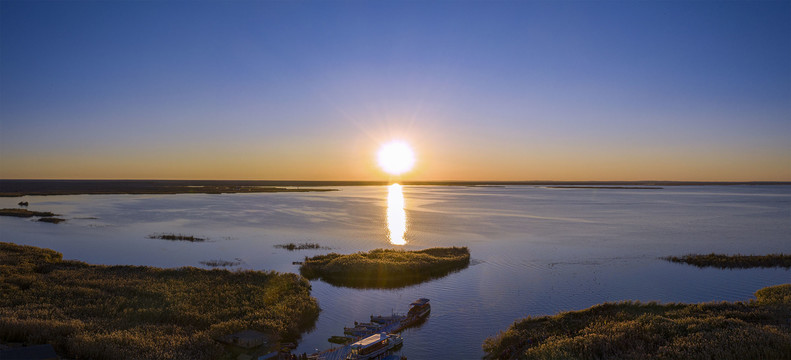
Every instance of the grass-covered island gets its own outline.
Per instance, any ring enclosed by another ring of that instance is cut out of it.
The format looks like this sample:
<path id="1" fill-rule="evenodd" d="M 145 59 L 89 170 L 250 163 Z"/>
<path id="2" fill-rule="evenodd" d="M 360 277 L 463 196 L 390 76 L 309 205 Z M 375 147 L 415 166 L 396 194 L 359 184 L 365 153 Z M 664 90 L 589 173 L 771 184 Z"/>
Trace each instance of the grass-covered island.
<path id="1" fill-rule="evenodd" d="M 739 254 L 733 255 L 729 255 L 710 253 L 712 254 L 690 254 L 679 257 L 673 256 L 663 257 L 662 259 L 673 262 L 689 264 L 699 267 L 712 267 L 732 269 L 735 268 L 754 268 L 758 267 L 765 268 L 778 267 L 791 268 L 791 254 L 787 254 L 749 255 L 743 255 Z"/>
<path id="2" fill-rule="evenodd" d="M 317 301 L 310 295 L 310 282 L 296 274 L 253 271 L 206 270 L 189 267 L 174 269 L 166 269 L 143 266 L 115 266 L 91 265 L 76 261 L 64 261 L 61 254 L 52 250 L 0 242 L 0 342 L 51 343 L 62 357 L 81 359 L 213 359 L 236 358 L 214 339 L 245 329 L 256 330 L 286 341 L 292 341 L 315 323 L 319 312 Z"/>
<path id="3" fill-rule="evenodd" d="M 0 210 L 0 216 L 6 216 L 26 218 L 35 217 L 39 217 L 38 221 L 43 222 L 52 223 L 56 224 L 65 221 L 65 219 L 54 217 L 59 215 L 51 212 L 33 211 L 25 209 L 19 208 L 5 208 Z"/>
<path id="4" fill-rule="evenodd" d="M 0 216 L 23 217 L 23 218 L 36 217 L 52 217 L 58 215 L 51 212 L 33 211 L 25 209 L 19 208 L 5 208 L 0 210 Z"/>
<path id="5" fill-rule="evenodd" d="M 605 303 L 580 311 L 564 312 L 554 316 L 530 317 L 515 322 L 506 331 L 486 340 L 483 345 L 486 359 L 791 359 L 791 283 L 761 289 L 755 293 L 757 299 L 748 302 L 687 304 L 674 303 L 668 304 L 631 302 Z"/>
<path id="6" fill-rule="evenodd" d="M 334 253 L 306 258 L 300 268 L 301 274 L 310 279 L 321 279 L 331 284 L 335 285 L 359 288 L 398 288 L 423 282 L 432 279 L 444 276 L 452 272 L 466 268 L 470 262 L 470 254 L 467 247 L 450 247 L 448 248 L 433 248 L 416 251 L 408 251 L 389 249 L 376 249 L 366 253 L 362 252 L 346 255 Z"/>

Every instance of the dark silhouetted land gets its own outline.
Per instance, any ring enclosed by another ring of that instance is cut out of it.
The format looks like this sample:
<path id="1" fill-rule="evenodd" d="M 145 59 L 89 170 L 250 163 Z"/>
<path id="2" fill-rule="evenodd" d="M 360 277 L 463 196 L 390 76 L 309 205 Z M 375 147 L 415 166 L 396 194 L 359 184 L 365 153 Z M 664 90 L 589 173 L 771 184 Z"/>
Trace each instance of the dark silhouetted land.
<path id="1" fill-rule="evenodd" d="M 470 253 L 466 247 L 451 247 L 449 248 L 433 248 L 417 251 L 408 251 L 389 249 L 376 249 L 366 253 L 362 252 L 346 255 L 332 253 L 305 259 L 300 268 L 301 274 L 310 279 L 315 279 L 319 278 L 331 284 L 335 285 L 359 288 L 396 288 L 416 284 L 446 275 L 452 272 L 466 268 L 470 262 Z"/>
<path id="2" fill-rule="evenodd" d="M 305 188 L 298 185 L 275 185 L 268 182 L 240 181 L 174 181 L 116 180 L 0 180 L 0 197 L 13 197 L 29 195 L 90 195 L 113 194 L 190 194 L 255 193 L 333 191 L 338 189 L 318 188 Z M 281 187 L 283 186 L 296 186 L 294 187 Z"/>
<path id="3" fill-rule="evenodd" d="M 63 261 L 61 254 L 52 250 L 0 242 L 0 342 L 52 343 L 60 355 L 66 358 L 93 359 L 213 359 L 236 358 L 214 339 L 246 329 L 253 329 L 290 342 L 315 323 L 319 312 L 317 301 L 310 295 L 310 283 L 300 275 L 272 272 L 212 270 L 193 268 L 166 269 L 143 266 L 114 266 L 92 265 L 76 261 Z"/>
<path id="4" fill-rule="evenodd" d="M 732 269 L 737 268 L 769 268 L 776 267 L 791 268 L 791 254 L 749 255 L 743 255 L 739 254 L 733 255 L 729 255 L 710 253 L 712 254 L 690 254 L 679 257 L 673 256 L 661 258 L 668 261 L 693 265 L 699 267 L 712 267 Z"/>
<path id="5" fill-rule="evenodd" d="M 667 304 L 633 302 L 605 303 L 580 311 L 565 312 L 554 316 L 530 317 L 515 322 L 506 331 L 486 340 L 483 346 L 487 359 L 720 359 L 791 359 L 791 331 L 789 321 L 791 317 L 791 284 L 762 288 L 755 293 L 757 300 L 747 302 L 688 304 L 671 303 Z"/>
<path id="6" fill-rule="evenodd" d="M 7 180 L 0 180 L 0 196 L 49 195 L 106 194 L 169 194 L 192 193 L 244 193 L 329 191 L 338 190 L 323 187 L 350 186 L 389 185 L 387 181 L 241 181 L 179 180 Z M 699 186 L 706 185 L 791 185 L 791 182 L 690 182 L 668 181 L 403 181 L 402 185 L 470 186 L 498 186 L 515 185 L 625 187 Z"/>
<path id="7" fill-rule="evenodd" d="M 633 189 L 654 190 L 663 189 L 663 187 L 647 186 L 546 186 L 547 188 L 568 189 L 626 189 L 635 190 Z"/>

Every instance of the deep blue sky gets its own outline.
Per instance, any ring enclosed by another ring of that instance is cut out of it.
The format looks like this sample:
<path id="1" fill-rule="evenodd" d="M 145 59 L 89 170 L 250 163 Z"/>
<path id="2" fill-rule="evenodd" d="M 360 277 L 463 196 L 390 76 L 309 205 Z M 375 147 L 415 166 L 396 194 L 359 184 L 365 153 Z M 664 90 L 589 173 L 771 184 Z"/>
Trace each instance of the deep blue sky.
<path id="1" fill-rule="evenodd" d="M 372 162 L 377 145 L 391 138 L 403 138 L 415 146 L 419 162 L 412 179 L 581 180 L 791 180 L 791 2 L 608 2 L 24 2 L 2 1 L 0 11 L 0 178 L 217 178 L 282 179 L 376 179 L 382 176 Z"/>

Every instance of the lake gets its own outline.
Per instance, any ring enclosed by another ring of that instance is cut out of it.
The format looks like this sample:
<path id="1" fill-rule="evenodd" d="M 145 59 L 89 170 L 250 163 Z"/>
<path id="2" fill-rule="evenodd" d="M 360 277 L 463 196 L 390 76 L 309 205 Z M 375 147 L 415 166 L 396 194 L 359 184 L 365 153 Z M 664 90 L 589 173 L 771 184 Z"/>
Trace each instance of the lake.
<path id="1" fill-rule="evenodd" d="M 474 187 L 453 186 L 349 186 L 334 192 L 234 194 L 27 196 L 23 198 L 0 198 L 0 207 L 15 207 L 21 199 L 30 203 L 29 209 L 59 213 L 69 221 L 55 225 L 18 218 L 0 217 L 0 240 L 49 248 L 62 252 L 65 259 L 76 259 L 95 264 L 125 264 L 167 267 L 202 266 L 201 260 L 241 260 L 239 268 L 299 272 L 293 261 L 332 251 L 346 253 L 381 248 L 423 249 L 428 247 L 469 246 L 473 260 L 470 267 L 442 278 L 400 289 L 378 290 L 335 287 L 321 281 L 312 281 L 313 293 L 323 310 L 314 330 L 303 335 L 297 351 L 309 353 L 332 346 L 326 339 L 358 321 L 368 321 L 369 315 L 406 311 L 410 302 L 421 297 L 431 298 L 432 314 L 421 327 L 405 330 L 402 354 L 411 359 L 480 359 L 482 340 L 508 327 L 515 319 L 581 309 L 606 301 L 631 300 L 673 302 L 733 301 L 750 299 L 757 289 L 791 281 L 791 271 L 783 269 L 720 270 L 670 263 L 657 257 L 695 253 L 791 253 L 791 186 L 671 186 L 660 189 L 562 189 L 537 186 Z M 155 233 L 178 233 L 209 238 L 206 242 L 175 242 L 147 238 Z M 292 251 L 275 248 L 277 244 L 315 242 L 333 249 Z"/>

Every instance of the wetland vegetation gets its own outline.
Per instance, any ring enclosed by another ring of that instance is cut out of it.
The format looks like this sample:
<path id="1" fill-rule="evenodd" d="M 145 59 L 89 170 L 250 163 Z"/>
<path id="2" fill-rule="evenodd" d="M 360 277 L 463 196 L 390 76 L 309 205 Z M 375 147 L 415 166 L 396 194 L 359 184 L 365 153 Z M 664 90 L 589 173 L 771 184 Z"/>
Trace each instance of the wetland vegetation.
<path id="1" fill-rule="evenodd" d="M 214 260 L 200 261 L 201 264 L 206 266 L 213 267 L 224 267 L 237 266 L 242 264 L 244 262 L 239 258 L 234 259 L 236 260 L 231 261 L 218 259 Z"/>
<path id="2" fill-rule="evenodd" d="M 19 208 L 5 208 L 0 210 L 0 216 L 25 217 L 23 218 L 34 217 L 52 217 L 58 215 L 51 212 L 33 211 L 25 209 Z"/>
<path id="3" fill-rule="evenodd" d="M 743 268 L 769 268 L 776 267 L 791 268 L 791 254 L 787 254 L 749 255 L 744 255 L 738 254 L 734 255 L 730 255 L 710 253 L 711 254 L 690 254 L 679 257 L 671 256 L 661 258 L 672 262 L 690 264 L 698 267 L 713 267 L 726 269 Z"/>
<path id="4" fill-rule="evenodd" d="M 190 235 L 178 234 L 164 233 L 159 234 L 153 234 L 148 236 L 149 239 L 157 239 L 173 241 L 180 241 L 199 242 L 203 242 L 207 240 L 207 238 L 198 237 Z"/>
<path id="5" fill-rule="evenodd" d="M 61 222 L 66 221 L 65 219 L 54 217 L 42 217 L 38 219 L 39 222 L 43 222 L 57 224 Z"/>
<path id="6" fill-rule="evenodd" d="M 91 265 L 77 261 L 64 261 L 60 253 L 47 249 L 0 242 L 0 342 L 52 343 L 60 355 L 67 358 L 100 359 L 219 359 L 235 357 L 215 339 L 246 329 L 257 330 L 283 341 L 293 341 L 304 331 L 313 326 L 318 317 L 319 309 L 316 299 L 310 296 L 310 283 L 297 274 L 255 271 L 207 270 L 189 267 L 166 269 L 144 266 L 115 266 Z"/>
<path id="7" fill-rule="evenodd" d="M 436 278 L 442 277 L 452 272 L 466 268 L 470 262 L 470 254 L 467 247 L 449 247 L 447 248 L 433 248 L 416 251 L 407 251 L 391 249 L 376 249 L 366 253 L 362 252 L 345 255 L 334 253 L 315 256 L 311 258 L 306 257 L 300 268 L 301 274 L 310 279 L 321 279 L 333 285 L 360 288 L 397 288 L 416 284 Z"/>
<path id="8" fill-rule="evenodd" d="M 298 244 L 292 243 L 286 244 L 278 244 L 273 246 L 277 248 L 282 248 L 291 251 L 297 250 L 318 249 L 329 249 L 329 247 L 324 247 L 317 243 L 302 243 Z"/>
<path id="9" fill-rule="evenodd" d="M 755 293 L 756 300 L 744 302 L 718 302 L 695 304 L 670 303 L 666 304 L 633 302 L 605 303 L 580 311 L 563 312 L 553 316 L 531 317 L 516 321 L 506 331 L 486 340 L 483 346 L 487 359 L 712 359 L 791 359 L 791 283 L 761 289 Z"/>

